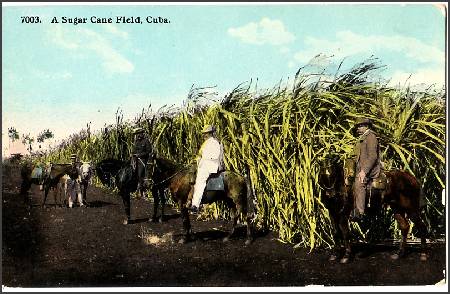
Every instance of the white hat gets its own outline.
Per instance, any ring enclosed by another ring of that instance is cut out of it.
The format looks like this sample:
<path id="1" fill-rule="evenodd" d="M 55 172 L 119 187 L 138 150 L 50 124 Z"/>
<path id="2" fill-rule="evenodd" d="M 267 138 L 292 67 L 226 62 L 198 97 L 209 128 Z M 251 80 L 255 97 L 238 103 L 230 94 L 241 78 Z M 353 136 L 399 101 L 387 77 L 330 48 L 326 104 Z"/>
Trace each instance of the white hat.
<path id="1" fill-rule="evenodd" d="M 211 133 L 216 131 L 215 127 L 211 125 L 207 125 L 203 128 L 202 133 Z"/>

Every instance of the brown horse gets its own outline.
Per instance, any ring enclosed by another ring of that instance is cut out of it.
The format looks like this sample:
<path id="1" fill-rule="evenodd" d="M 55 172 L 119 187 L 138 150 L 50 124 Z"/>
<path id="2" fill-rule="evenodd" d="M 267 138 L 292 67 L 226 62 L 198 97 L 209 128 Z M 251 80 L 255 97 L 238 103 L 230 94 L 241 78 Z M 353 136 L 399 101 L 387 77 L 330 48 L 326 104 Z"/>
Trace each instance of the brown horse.
<path id="1" fill-rule="evenodd" d="M 29 164 L 24 164 L 21 168 L 21 173 L 22 181 L 21 185 L 20 194 L 23 195 L 25 202 L 27 201 L 27 193 L 30 188 L 32 184 L 39 185 L 43 185 L 44 197 L 42 205 L 44 208 L 48 194 L 51 188 L 56 188 L 61 178 L 65 175 L 72 175 L 74 172 L 72 168 L 71 164 L 54 164 L 50 163 L 45 166 L 36 166 Z M 57 194 L 55 191 L 54 197 L 55 205 L 57 204 Z M 35 177 L 35 173 L 36 174 L 40 175 Z M 39 172 L 35 171 L 39 170 Z"/>
<path id="2" fill-rule="evenodd" d="M 420 259 L 424 261 L 428 258 L 426 252 L 425 254 L 427 229 L 420 215 L 421 205 L 421 188 L 416 178 L 406 171 L 398 170 L 394 170 L 385 172 L 386 180 L 384 189 L 376 189 L 372 187 L 368 191 L 365 201 L 370 203 L 370 211 L 381 211 L 383 206 L 389 205 L 393 212 L 394 217 L 397 221 L 401 230 L 402 238 L 398 252 L 391 255 L 391 259 L 397 259 L 404 256 L 409 227 L 408 218 L 413 221 L 418 230 L 418 235 L 421 239 L 421 248 Z M 344 180 L 349 179 L 342 164 L 336 159 L 326 162 L 321 168 L 319 178 L 319 185 L 325 193 L 324 203 L 328 210 L 331 218 L 335 227 L 335 239 L 343 241 L 343 245 L 345 249 L 345 253 L 340 262 L 345 263 L 349 262 L 352 254 L 350 240 L 350 234 L 349 223 L 350 213 L 354 207 L 353 203 L 352 182 Z M 337 259 L 337 246 L 330 257 L 331 261 Z"/>
<path id="3" fill-rule="evenodd" d="M 222 240 L 226 243 L 234 234 L 238 218 L 241 213 L 246 217 L 247 227 L 247 238 L 245 244 L 247 245 L 251 243 L 253 239 L 252 232 L 252 216 L 254 212 L 254 205 L 250 181 L 248 177 L 243 176 L 231 171 L 224 171 L 224 191 L 205 191 L 202 200 L 202 204 L 209 204 L 220 200 L 224 202 L 231 211 L 231 217 L 232 227 L 230 233 Z M 188 210 L 185 206 L 188 198 L 192 196 L 195 177 L 195 169 L 193 166 L 185 167 L 180 166 L 166 159 L 160 158 L 156 158 L 154 162 L 152 175 L 153 187 L 160 189 L 168 188 L 171 194 L 173 201 L 177 203 L 181 211 L 184 231 L 184 235 L 179 242 L 184 243 L 191 239 L 191 227 Z M 157 214 L 157 206 L 155 201 L 154 212 L 154 216 Z"/>

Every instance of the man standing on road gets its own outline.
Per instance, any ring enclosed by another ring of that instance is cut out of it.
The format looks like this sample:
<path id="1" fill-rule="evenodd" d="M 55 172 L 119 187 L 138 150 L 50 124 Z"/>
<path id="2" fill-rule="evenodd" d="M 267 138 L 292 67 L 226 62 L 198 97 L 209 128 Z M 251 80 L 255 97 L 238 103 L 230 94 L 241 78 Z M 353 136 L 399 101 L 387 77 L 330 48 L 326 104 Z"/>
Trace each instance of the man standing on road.
<path id="1" fill-rule="evenodd" d="M 69 174 L 69 179 L 67 179 L 67 190 L 69 201 L 69 207 L 72 208 L 74 203 L 77 198 L 80 206 L 81 207 L 86 206 L 83 202 L 80 183 L 81 179 L 79 173 L 79 164 L 78 159 L 76 154 L 72 154 L 70 158 L 71 160 L 71 168 Z"/>

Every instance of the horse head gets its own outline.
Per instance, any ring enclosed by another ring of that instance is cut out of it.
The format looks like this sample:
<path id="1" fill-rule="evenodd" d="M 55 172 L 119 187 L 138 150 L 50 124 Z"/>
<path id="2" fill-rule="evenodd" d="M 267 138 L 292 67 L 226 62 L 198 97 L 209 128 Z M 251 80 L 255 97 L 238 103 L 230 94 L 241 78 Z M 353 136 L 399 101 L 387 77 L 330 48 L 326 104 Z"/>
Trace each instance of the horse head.
<path id="1" fill-rule="evenodd" d="M 319 178 L 318 181 L 320 188 L 324 191 L 327 198 L 331 198 L 337 195 L 341 191 L 344 184 L 344 180 L 342 164 L 337 156 L 327 156 L 320 166 Z"/>
<path id="2" fill-rule="evenodd" d="M 97 163 L 93 169 L 95 173 L 100 180 L 102 184 L 109 187 L 113 187 L 114 185 L 113 181 L 115 176 L 122 167 L 123 163 L 121 160 L 111 159 L 106 159 Z"/>
<path id="3" fill-rule="evenodd" d="M 164 181 L 169 178 L 170 178 L 183 168 L 183 166 L 177 164 L 168 159 L 161 157 L 156 157 L 147 163 L 147 173 L 146 178 L 151 178 L 156 185 L 158 182 Z"/>
<path id="4" fill-rule="evenodd" d="M 79 172 L 83 181 L 88 181 L 91 179 L 93 168 L 92 164 L 89 162 L 83 162 L 79 168 Z"/>

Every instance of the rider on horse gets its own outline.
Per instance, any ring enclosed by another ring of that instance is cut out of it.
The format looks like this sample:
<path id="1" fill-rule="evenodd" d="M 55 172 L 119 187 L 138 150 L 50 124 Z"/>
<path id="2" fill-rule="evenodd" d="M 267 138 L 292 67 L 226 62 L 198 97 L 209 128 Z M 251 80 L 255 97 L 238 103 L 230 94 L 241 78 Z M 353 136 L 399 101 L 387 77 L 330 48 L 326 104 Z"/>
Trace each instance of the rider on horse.
<path id="1" fill-rule="evenodd" d="M 380 149 L 376 135 L 370 128 L 372 124 L 371 120 L 367 118 L 359 118 L 355 124 L 356 132 L 360 137 L 358 139 L 354 148 L 353 156 L 356 166 L 356 177 L 353 186 L 354 205 L 355 209 L 353 210 L 352 217 L 354 220 L 358 220 L 362 218 L 365 209 L 366 195 L 367 188 L 370 187 L 371 182 L 380 175 L 381 170 L 380 155 Z"/>
<path id="2" fill-rule="evenodd" d="M 139 191 L 142 197 L 145 187 L 145 177 L 146 173 L 147 163 L 150 159 L 153 159 L 153 149 L 151 144 L 147 136 L 146 136 L 143 128 L 138 127 L 133 130 L 133 134 L 135 135 L 135 139 L 133 149 L 133 164 L 135 168 L 138 178 L 138 186 L 137 190 Z"/>
<path id="3" fill-rule="evenodd" d="M 224 170 L 224 155 L 223 146 L 216 137 L 216 131 L 215 126 L 205 126 L 202 132 L 204 134 L 205 140 L 200 149 L 200 154 L 197 159 L 198 167 L 192 200 L 187 201 L 186 207 L 196 214 L 198 212 L 204 191 L 206 187 L 206 183 L 210 175 Z"/>

